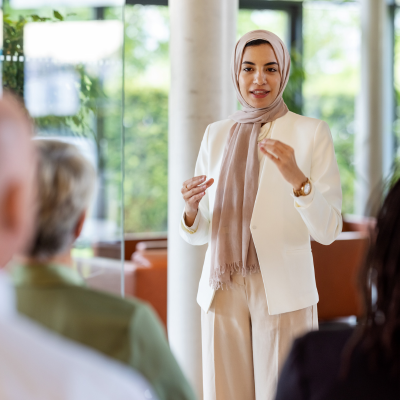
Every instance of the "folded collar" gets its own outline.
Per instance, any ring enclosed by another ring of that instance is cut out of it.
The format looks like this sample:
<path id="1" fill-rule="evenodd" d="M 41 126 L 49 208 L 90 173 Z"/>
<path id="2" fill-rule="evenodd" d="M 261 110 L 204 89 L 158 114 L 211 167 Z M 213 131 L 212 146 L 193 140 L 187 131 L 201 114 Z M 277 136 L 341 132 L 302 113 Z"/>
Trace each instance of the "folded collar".
<path id="1" fill-rule="evenodd" d="M 27 265 L 21 264 L 13 267 L 12 270 L 12 275 L 14 283 L 17 287 L 26 286 L 82 286 L 86 283 L 76 270 L 68 266 L 52 264 L 33 264 Z"/>

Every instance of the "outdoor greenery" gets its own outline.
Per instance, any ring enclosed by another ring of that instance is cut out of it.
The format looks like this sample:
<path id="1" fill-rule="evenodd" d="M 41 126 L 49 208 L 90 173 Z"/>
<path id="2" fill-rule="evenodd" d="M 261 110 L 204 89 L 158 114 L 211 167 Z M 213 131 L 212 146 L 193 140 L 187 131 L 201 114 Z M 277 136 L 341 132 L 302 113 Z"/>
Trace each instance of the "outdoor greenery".
<path id="1" fill-rule="evenodd" d="M 169 16 L 167 7 L 157 6 L 127 5 L 125 9 L 125 104 L 123 121 L 125 132 L 125 177 L 124 186 L 125 232 L 167 231 L 168 139 L 169 47 Z M 304 55 L 292 54 L 291 78 L 284 94 L 285 101 L 292 111 L 325 120 L 331 129 L 341 175 L 343 194 L 343 213 L 352 213 L 354 200 L 354 117 L 358 91 L 360 66 L 359 53 L 359 36 L 360 30 L 359 7 L 356 3 L 336 4 L 329 2 L 305 2 L 304 7 Z M 117 99 L 120 94 L 120 86 L 105 88 L 99 76 L 93 75 L 82 65 L 77 65 L 76 70 L 80 77 L 81 108 L 77 116 L 59 117 L 50 116 L 36 119 L 38 126 L 42 131 L 51 127 L 59 131 L 66 129 L 76 135 L 93 135 L 98 147 L 100 172 L 112 171 L 115 182 L 121 182 L 120 170 L 121 162 L 121 133 L 120 126 L 121 108 L 118 101 L 110 102 L 107 97 Z M 33 12 L 23 15 L 4 13 L 4 54 L 14 56 L 23 55 L 22 29 L 28 21 L 41 21 L 45 23 L 62 20 L 64 14 L 70 19 L 80 18 L 73 15 L 68 16 L 65 8 L 55 12 L 51 11 L 41 18 Z M 238 36 L 252 29 L 268 29 L 275 32 L 286 42 L 288 35 L 289 18 L 284 12 L 267 10 L 240 10 L 238 17 Z M 10 61 L 3 64 L 3 84 L 19 93 L 23 94 L 23 63 Z M 400 140 L 400 67 L 396 74 L 397 102 L 397 120 L 394 128 L 398 144 Z M 396 65 L 400 65 L 400 17 L 398 12 L 396 36 Z M 104 15 L 108 19 L 118 19 L 122 17 L 112 8 L 107 8 Z M 302 85 L 303 91 L 303 103 L 299 104 L 297 95 Z M 84 19 L 94 18 L 85 14 Z"/>
<path id="2" fill-rule="evenodd" d="M 169 19 L 167 7 L 145 6 L 135 5 L 126 7 L 125 67 L 125 115 L 124 119 L 125 131 L 125 226 L 126 232 L 167 231 L 168 136 L 168 94 L 169 90 L 168 73 L 169 69 L 168 40 L 168 27 Z M 293 54 L 293 60 L 290 80 L 284 96 L 289 108 L 295 112 L 301 113 L 301 105 L 295 95 L 298 91 L 304 78 L 304 73 L 299 55 Z M 239 14 L 239 28 L 245 30 L 256 29 L 250 11 L 242 10 Z M 158 25 L 160 32 L 148 31 L 148 20 Z M 284 22 L 286 15 L 282 13 L 280 17 Z M 274 13 L 267 16 L 274 21 Z"/>
<path id="3" fill-rule="evenodd" d="M 149 31 L 145 22 L 150 20 L 154 25 L 154 18 L 158 18 L 158 26 L 168 30 L 168 12 L 166 7 L 144 6 L 126 6 L 126 74 L 125 93 L 126 159 L 125 202 L 126 230 L 130 232 L 151 231 L 162 231 L 167 229 L 167 173 L 168 161 L 167 136 L 168 84 L 164 82 L 168 77 L 168 36 L 160 37 L 155 33 Z M 325 120 L 331 128 L 341 175 L 343 194 L 343 213 L 352 213 L 354 200 L 354 120 L 356 97 L 358 89 L 359 63 L 344 45 L 347 35 L 353 36 L 359 32 L 359 11 L 354 4 L 339 6 L 309 4 L 305 10 L 304 44 L 305 50 L 303 61 L 298 54 L 292 54 L 291 78 L 283 96 L 291 111 Z M 238 16 L 238 37 L 251 29 L 268 29 L 273 31 L 285 41 L 288 37 L 288 17 L 284 12 L 267 10 L 240 10 Z M 303 82 L 303 104 L 298 103 L 296 96 Z M 154 103 L 146 100 L 157 99 Z M 156 138 L 159 143 L 156 147 Z"/>
<path id="4" fill-rule="evenodd" d="M 304 107 L 303 111 L 304 115 L 321 119 L 327 122 L 331 130 L 341 178 L 343 197 L 342 211 L 344 215 L 354 213 L 354 185 L 355 179 L 354 156 L 355 114 L 360 78 L 360 9 L 357 3 L 340 4 L 307 2 L 304 6 L 304 63 L 306 76 L 303 88 Z"/>
<path id="5" fill-rule="evenodd" d="M 121 221 L 119 209 L 122 203 L 121 195 L 122 175 L 121 165 L 122 115 L 121 101 L 122 97 L 122 77 L 120 73 L 113 73 L 111 86 L 107 73 L 104 68 L 83 63 L 75 63 L 61 66 L 57 68 L 72 68 L 78 77 L 77 84 L 79 99 L 79 108 L 77 114 L 64 116 L 50 115 L 34 118 L 38 136 L 64 136 L 69 138 L 80 137 L 87 139 L 95 146 L 95 154 L 86 154 L 97 162 L 98 182 L 98 194 L 94 211 L 96 219 L 107 220 L 120 226 Z M 4 52 L 6 59 L 3 65 L 3 85 L 18 94 L 23 98 L 24 94 L 24 69 L 25 65 L 23 40 L 24 28 L 27 23 L 40 23 L 47 24 L 58 23 L 62 21 L 85 21 L 90 20 L 95 16 L 92 8 L 65 8 L 58 10 L 43 8 L 39 10 L 14 10 L 6 3 L 3 16 Z"/>
<path id="6" fill-rule="evenodd" d="M 168 92 L 161 90 L 153 89 L 148 91 L 134 90 L 127 93 L 126 106 L 131 112 L 125 114 L 125 134 L 127 139 L 125 143 L 125 172 L 125 230 L 129 232 L 162 231 L 167 231 L 167 201 L 168 179 L 167 173 L 168 155 Z"/>
<path id="7" fill-rule="evenodd" d="M 169 19 L 167 7 L 145 6 L 126 6 L 125 15 L 126 25 L 125 48 L 125 113 L 124 117 L 125 137 L 125 232 L 162 232 L 167 230 L 168 166 L 168 136 L 169 46 L 168 27 Z M 158 30 L 149 31 L 149 21 L 158 26 Z"/>
<path id="8" fill-rule="evenodd" d="M 393 167 L 393 173 L 390 182 L 391 186 L 400 179 L 400 7 L 398 7 L 395 14 L 395 46 L 394 57 L 395 59 L 394 78 L 396 105 L 396 112 L 394 125 L 395 143 L 397 150 L 396 156 Z"/>
<path id="9" fill-rule="evenodd" d="M 24 94 L 24 55 L 23 36 L 24 26 L 29 22 L 58 22 L 66 20 L 58 10 L 52 10 L 52 17 L 41 17 L 36 14 L 24 15 L 20 15 L 15 20 L 8 14 L 4 14 L 3 19 L 3 34 L 4 38 L 3 51 L 6 57 L 3 67 L 3 87 L 9 89 L 23 98 Z M 105 96 L 99 83 L 99 80 L 89 75 L 83 65 L 77 65 L 75 69 L 80 78 L 79 94 L 80 106 L 78 113 L 72 116 L 47 116 L 34 119 L 38 130 L 43 131 L 47 129 L 56 130 L 61 133 L 66 130 L 82 136 L 89 134 L 95 138 L 91 125 L 91 120 L 96 110 L 96 100 Z M 67 18 L 76 14 L 66 14 Z"/>

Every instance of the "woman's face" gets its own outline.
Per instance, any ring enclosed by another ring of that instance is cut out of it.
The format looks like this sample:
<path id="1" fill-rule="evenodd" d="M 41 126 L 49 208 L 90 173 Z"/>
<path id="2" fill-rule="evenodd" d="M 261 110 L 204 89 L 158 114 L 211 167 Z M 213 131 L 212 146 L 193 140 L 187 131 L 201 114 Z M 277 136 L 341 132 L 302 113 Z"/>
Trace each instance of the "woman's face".
<path id="1" fill-rule="evenodd" d="M 271 45 L 267 44 L 246 47 L 243 53 L 241 68 L 239 75 L 239 86 L 241 94 L 248 104 L 256 108 L 264 108 L 269 106 L 276 98 L 279 91 L 281 79 L 280 73 L 278 67 L 278 63 Z"/>

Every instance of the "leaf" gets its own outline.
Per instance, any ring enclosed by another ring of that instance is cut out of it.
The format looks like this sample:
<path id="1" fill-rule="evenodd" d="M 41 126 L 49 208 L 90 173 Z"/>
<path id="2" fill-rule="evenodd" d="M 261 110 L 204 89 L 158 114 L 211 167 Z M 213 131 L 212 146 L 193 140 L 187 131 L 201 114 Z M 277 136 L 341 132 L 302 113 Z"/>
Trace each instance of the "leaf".
<path id="1" fill-rule="evenodd" d="M 32 15 L 30 16 L 34 22 L 37 22 L 42 20 L 42 18 L 37 15 Z"/>
<path id="2" fill-rule="evenodd" d="M 84 81 L 86 85 L 91 86 L 92 84 L 92 83 L 88 76 L 86 75 L 84 75 Z"/>
<path id="3" fill-rule="evenodd" d="M 64 18 L 58 11 L 54 10 L 53 13 L 54 17 L 59 20 L 62 21 L 64 20 Z"/>

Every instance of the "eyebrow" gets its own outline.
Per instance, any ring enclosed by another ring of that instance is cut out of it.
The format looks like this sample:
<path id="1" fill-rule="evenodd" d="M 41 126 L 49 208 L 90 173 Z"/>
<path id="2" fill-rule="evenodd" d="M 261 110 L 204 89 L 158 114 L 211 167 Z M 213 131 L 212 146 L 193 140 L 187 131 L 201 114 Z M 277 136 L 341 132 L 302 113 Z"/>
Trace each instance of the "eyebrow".
<path id="1" fill-rule="evenodd" d="M 276 62 L 271 62 L 264 64 L 264 66 L 275 65 L 275 64 L 278 65 L 278 63 Z M 257 65 L 255 63 L 247 61 L 243 61 L 245 62 L 242 62 L 242 64 Z"/>

